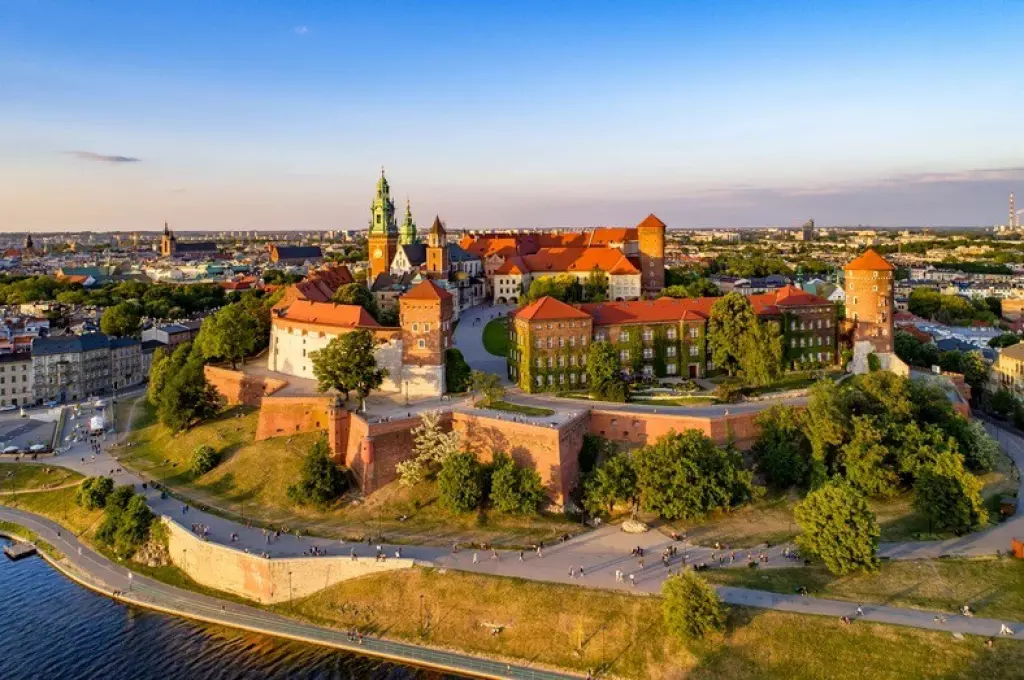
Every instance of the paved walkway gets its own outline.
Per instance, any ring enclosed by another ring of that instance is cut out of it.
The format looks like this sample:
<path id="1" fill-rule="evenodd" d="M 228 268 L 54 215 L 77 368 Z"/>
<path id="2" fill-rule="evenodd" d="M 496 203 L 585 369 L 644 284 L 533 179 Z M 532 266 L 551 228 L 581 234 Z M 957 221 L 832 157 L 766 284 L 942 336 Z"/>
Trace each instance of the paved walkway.
<path id="1" fill-rule="evenodd" d="M 536 680 L 558 680 L 580 676 L 465 655 L 368 636 L 361 641 L 350 641 L 346 633 L 285 618 L 259 609 L 221 600 L 173 587 L 137 574 L 133 574 L 83 545 L 68 531 L 46 519 L 11 508 L 0 507 L 0 519 L 19 524 L 35 532 L 65 555 L 65 560 L 56 566 L 80 583 L 120 601 L 211 623 L 318 644 L 326 645 L 357 654 L 378 656 L 406 663 L 469 673 L 485 677 Z"/>
<path id="2" fill-rule="evenodd" d="M 454 346 L 461 351 L 465 359 L 472 369 L 498 375 L 507 385 L 507 362 L 505 357 L 492 355 L 484 348 L 482 334 L 485 326 L 489 320 L 503 316 L 515 309 L 515 305 L 484 305 L 471 308 L 463 313 L 455 330 Z"/>

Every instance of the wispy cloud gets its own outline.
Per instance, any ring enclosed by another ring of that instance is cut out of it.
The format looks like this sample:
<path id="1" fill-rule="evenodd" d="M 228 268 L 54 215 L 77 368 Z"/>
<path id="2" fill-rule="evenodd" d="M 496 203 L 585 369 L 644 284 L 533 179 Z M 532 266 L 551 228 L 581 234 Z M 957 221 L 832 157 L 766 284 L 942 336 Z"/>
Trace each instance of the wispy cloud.
<path id="1" fill-rule="evenodd" d="M 305 25 L 301 25 L 293 27 L 293 33 L 301 36 L 306 35 L 309 31 L 309 27 Z"/>
<path id="2" fill-rule="evenodd" d="M 69 154 L 83 160 L 98 162 L 117 164 L 122 163 L 130 163 L 141 162 L 141 159 L 134 157 L 119 155 L 108 155 L 87 151 L 70 151 Z"/>

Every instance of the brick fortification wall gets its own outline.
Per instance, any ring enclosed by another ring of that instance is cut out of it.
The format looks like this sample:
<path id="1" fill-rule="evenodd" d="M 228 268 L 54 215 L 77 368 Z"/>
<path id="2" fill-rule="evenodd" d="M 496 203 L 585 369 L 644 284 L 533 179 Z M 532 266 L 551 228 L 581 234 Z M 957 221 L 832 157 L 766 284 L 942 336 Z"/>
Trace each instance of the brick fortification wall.
<path id="1" fill-rule="evenodd" d="M 615 441 L 640 446 L 655 442 L 660 437 L 673 430 L 680 432 L 689 429 L 696 429 L 707 435 L 717 444 L 722 445 L 731 440 L 740 449 L 749 448 L 757 438 L 759 430 L 755 422 L 758 412 L 748 412 L 719 417 L 666 415 L 595 409 L 590 412 L 590 433 Z"/>
<path id="2" fill-rule="evenodd" d="M 205 369 L 205 376 L 207 380 L 224 398 L 228 405 L 242 404 L 255 407 L 259 407 L 264 397 L 270 395 L 288 385 L 286 380 L 266 377 L 246 375 L 239 371 L 207 365 Z"/>
<path id="3" fill-rule="evenodd" d="M 168 548 L 171 561 L 194 580 L 202 585 L 250 599 L 263 604 L 277 603 L 306 596 L 339 582 L 380 572 L 413 567 L 413 559 L 389 559 L 382 563 L 366 555 L 353 560 L 348 556 L 305 557 L 268 559 L 226 546 L 202 540 L 166 516 L 161 520 L 169 530 Z"/>
<path id="4" fill-rule="evenodd" d="M 330 426 L 330 410 L 331 398 L 326 396 L 296 397 L 276 397 L 271 396 L 262 398 L 255 438 L 258 441 L 273 437 L 313 431 L 327 431 Z"/>

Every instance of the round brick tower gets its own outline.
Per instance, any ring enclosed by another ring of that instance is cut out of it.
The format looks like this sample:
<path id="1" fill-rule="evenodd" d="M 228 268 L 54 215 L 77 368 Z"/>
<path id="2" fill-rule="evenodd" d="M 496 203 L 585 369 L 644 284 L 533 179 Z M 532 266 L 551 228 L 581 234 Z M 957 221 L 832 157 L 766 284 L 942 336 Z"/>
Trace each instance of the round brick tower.
<path id="1" fill-rule="evenodd" d="M 852 339 L 855 346 L 860 341 L 870 341 L 874 352 L 889 353 L 893 352 L 894 276 L 894 266 L 873 250 L 869 249 L 844 267 L 845 281 L 845 318 L 853 327 Z"/>
<path id="2" fill-rule="evenodd" d="M 656 297 L 664 287 L 665 277 L 665 236 L 666 226 L 656 215 L 651 214 L 637 226 L 638 249 L 640 257 L 641 271 L 641 288 L 646 297 Z"/>

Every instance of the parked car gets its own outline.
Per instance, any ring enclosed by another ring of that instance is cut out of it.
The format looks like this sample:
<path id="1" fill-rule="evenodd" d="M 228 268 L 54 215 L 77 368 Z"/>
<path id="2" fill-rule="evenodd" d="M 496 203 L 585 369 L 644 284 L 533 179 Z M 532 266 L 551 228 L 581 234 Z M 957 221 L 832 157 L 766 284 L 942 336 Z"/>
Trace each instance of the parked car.
<path id="1" fill-rule="evenodd" d="M 9 412 L 17 410 L 19 408 L 15 405 L 8 405 L 0 407 L 0 412 Z"/>
<path id="2" fill-rule="evenodd" d="M 5 454 L 11 454 L 18 453 L 19 451 L 19 447 L 15 446 L 11 445 L 13 446 L 8 446 L 1 451 Z"/>

